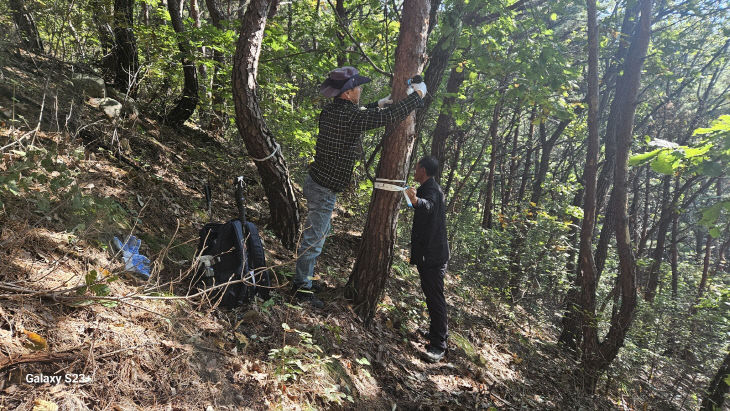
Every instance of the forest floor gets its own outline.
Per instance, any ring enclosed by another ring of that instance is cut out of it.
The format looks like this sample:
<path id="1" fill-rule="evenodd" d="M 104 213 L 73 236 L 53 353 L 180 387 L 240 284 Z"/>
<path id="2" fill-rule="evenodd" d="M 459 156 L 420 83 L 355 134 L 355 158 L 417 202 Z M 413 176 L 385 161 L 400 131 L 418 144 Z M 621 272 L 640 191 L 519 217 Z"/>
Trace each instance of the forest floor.
<path id="1" fill-rule="evenodd" d="M 448 274 L 446 279 L 451 349 L 443 363 L 429 364 L 421 359 L 428 318 L 416 271 L 406 264 L 407 250 L 398 249 L 384 299 L 369 327 L 360 322 L 342 293 L 359 245 L 362 219 L 338 206 L 334 216 L 334 227 L 316 271 L 329 287 L 322 295 L 324 309 L 294 306 L 286 275 L 293 271 L 294 253 L 285 249 L 266 227 L 269 211 L 253 164 L 240 148 L 190 127 L 174 130 L 145 115 L 110 120 L 69 83 L 73 66 L 16 51 L 0 50 L 0 162 L 2 205 L 0 219 L 0 409 L 27 409 L 55 404 L 64 409 L 313 409 L 622 409 L 647 407 L 643 399 L 628 400 L 605 393 L 590 397 L 580 395 L 580 379 L 573 374 L 577 362 L 557 344 L 555 329 L 516 306 L 507 306 L 468 279 Z M 269 302 L 257 301 L 233 310 L 214 309 L 183 298 L 186 290 L 180 278 L 190 271 L 199 229 L 208 220 L 200 187 L 210 181 L 214 195 L 213 220 L 224 221 L 236 215 L 229 186 L 231 178 L 239 173 L 247 177 L 248 217 L 262 229 L 269 264 L 274 267 L 281 284 Z M 153 276 L 147 282 L 122 274 L 123 264 L 109 246 L 112 238 L 131 233 L 143 239 L 142 252 L 153 260 Z M 83 285 L 104 284 L 115 301 L 93 300 L 93 289 Z M 80 286 L 83 299 L 69 304 L 68 291 Z M 27 382 L 40 375 L 64 377 L 58 382 Z"/>

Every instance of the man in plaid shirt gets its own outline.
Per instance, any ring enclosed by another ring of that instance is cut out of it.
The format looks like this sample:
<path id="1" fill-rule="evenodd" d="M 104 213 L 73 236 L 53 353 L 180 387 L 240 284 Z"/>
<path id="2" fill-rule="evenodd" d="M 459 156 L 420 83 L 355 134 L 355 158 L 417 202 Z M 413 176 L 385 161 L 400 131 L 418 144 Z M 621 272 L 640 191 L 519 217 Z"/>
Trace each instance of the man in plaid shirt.
<path id="1" fill-rule="evenodd" d="M 361 76 L 356 68 L 347 66 L 332 70 L 320 88 L 320 92 L 327 97 L 334 97 L 333 101 L 324 108 L 319 117 L 319 133 L 316 145 L 316 153 L 303 187 L 304 194 L 308 204 L 308 215 L 298 251 L 298 257 L 295 277 L 293 282 L 299 302 L 307 301 L 317 308 L 323 307 L 323 303 L 312 293 L 320 287 L 312 282 L 313 272 L 317 257 L 321 254 L 326 235 L 330 228 L 330 221 L 336 198 L 336 193 L 343 191 L 350 182 L 362 139 L 363 132 L 401 121 L 416 108 L 423 107 L 423 97 L 427 93 L 425 83 L 412 84 L 407 98 L 393 105 L 389 96 L 367 105 L 363 107 L 359 106 L 362 85 L 371 81 L 368 77 Z"/>

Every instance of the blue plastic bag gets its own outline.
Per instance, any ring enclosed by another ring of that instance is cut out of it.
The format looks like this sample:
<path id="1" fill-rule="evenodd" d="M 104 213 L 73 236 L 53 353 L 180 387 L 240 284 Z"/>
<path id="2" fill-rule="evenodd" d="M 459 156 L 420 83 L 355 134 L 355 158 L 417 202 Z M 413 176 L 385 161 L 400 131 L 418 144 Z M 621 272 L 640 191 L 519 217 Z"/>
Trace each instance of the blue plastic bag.
<path id="1" fill-rule="evenodd" d="M 125 271 L 134 273 L 145 279 L 149 279 L 150 275 L 150 267 L 151 261 L 146 257 L 138 253 L 142 242 L 142 241 L 132 234 L 124 244 L 116 235 L 113 240 L 113 243 L 116 249 L 122 252 L 122 257 L 125 264 Z"/>

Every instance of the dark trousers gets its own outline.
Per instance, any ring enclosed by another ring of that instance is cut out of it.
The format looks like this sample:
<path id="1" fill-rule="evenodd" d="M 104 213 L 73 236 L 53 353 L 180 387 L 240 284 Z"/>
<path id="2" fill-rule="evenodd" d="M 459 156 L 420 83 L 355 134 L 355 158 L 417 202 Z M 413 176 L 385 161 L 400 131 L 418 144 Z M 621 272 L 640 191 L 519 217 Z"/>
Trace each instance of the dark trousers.
<path id="1" fill-rule="evenodd" d="M 442 265 L 432 266 L 427 266 L 420 264 L 417 265 L 422 287 L 425 297 L 430 319 L 429 336 L 430 334 L 430 344 L 435 347 L 443 349 L 447 348 L 446 340 L 448 336 L 447 313 L 447 309 L 444 294 L 444 278 L 447 267 L 447 262 Z"/>

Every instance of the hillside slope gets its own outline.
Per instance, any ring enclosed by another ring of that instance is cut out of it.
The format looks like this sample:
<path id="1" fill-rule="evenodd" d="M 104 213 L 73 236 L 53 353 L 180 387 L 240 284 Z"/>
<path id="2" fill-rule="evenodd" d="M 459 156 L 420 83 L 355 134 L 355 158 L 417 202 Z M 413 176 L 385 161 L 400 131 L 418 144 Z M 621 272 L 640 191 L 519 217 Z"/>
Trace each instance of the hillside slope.
<path id="1" fill-rule="evenodd" d="M 363 327 L 341 295 L 358 245 L 362 221 L 338 209 L 334 230 L 317 269 L 328 285 L 325 309 L 316 310 L 294 306 L 285 275 L 293 270 L 293 257 L 266 229 L 268 210 L 253 166 L 238 145 L 213 138 L 194 128 L 169 129 L 143 113 L 110 118 L 72 82 L 74 67 L 42 57 L 0 50 L 0 201 L 0 408 L 31 409 L 47 401 L 66 409 L 258 409 L 269 408 L 420 409 L 612 409 L 617 406 L 605 397 L 585 398 L 576 394 L 580 382 L 570 373 L 576 364 L 555 345 L 554 332 L 516 307 L 510 309 L 523 314 L 514 318 L 471 279 L 448 276 L 446 285 L 452 348 L 445 363 L 431 365 L 420 359 L 427 316 L 417 274 L 405 262 L 405 250 L 399 250 L 387 293 L 370 328 Z M 212 309 L 207 302 L 186 297 L 184 277 L 191 270 L 198 230 L 207 220 L 201 188 L 207 180 L 214 188 L 213 220 L 223 221 L 235 215 L 229 184 L 234 175 L 245 175 L 250 219 L 262 228 L 269 264 L 274 266 L 280 286 L 270 299 L 233 310 Z M 111 238 L 131 233 L 142 239 L 142 252 L 153 260 L 153 276 L 146 282 L 123 273 L 123 264 L 110 247 Z M 41 376 L 63 376 L 59 381 L 34 381 Z"/>

